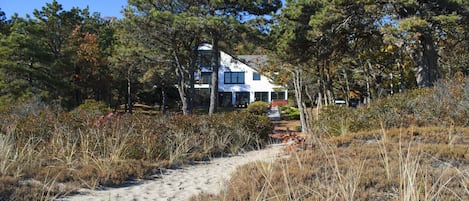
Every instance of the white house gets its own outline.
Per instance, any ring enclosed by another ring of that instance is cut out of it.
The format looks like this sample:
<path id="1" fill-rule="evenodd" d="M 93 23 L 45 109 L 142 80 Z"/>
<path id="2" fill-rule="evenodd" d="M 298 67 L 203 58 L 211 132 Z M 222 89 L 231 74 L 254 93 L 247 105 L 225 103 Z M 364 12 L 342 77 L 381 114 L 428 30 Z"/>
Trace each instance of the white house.
<path id="1" fill-rule="evenodd" d="M 251 102 L 258 101 L 270 102 L 273 100 L 287 100 L 288 95 L 285 87 L 272 84 L 270 79 L 258 73 L 259 66 L 265 64 L 266 60 L 266 55 L 256 55 L 232 56 L 220 50 L 220 66 L 218 74 L 218 105 L 222 107 L 235 106 L 245 106 Z M 199 104 L 208 103 L 210 91 L 212 70 L 210 67 L 210 60 L 212 45 L 208 44 L 203 44 L 199 46 L 200 55 L 199 60 L 200 69 L 196 74 L 196 83 L 195 87 L 200 100 Z"/>

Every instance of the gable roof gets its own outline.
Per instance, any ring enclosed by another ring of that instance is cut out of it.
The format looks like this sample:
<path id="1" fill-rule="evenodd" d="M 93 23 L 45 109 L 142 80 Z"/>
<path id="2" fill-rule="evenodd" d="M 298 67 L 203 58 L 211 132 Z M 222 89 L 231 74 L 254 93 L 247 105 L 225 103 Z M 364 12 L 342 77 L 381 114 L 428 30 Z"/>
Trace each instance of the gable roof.
<path id="1" fill-rule="evenodd" d="M 229 54 L 225 52 L 220 50 L 220 52 L 224 52 L 226 54 L 230 56 L 234 59 L 239 61 L 243 63 L 257 71 L 263 66 L 267 64 L 267 56 L 265 55 L 240 55 L 234 56 Z M 199 51 L 208 51 L 212 50 L 212 45 L 204 42 L 199 45 L 198 48 Z"/>
<path id="2" fill-rule="evenodd" d="M 236 58 L 247 65 L 253 68 L 257 71 L 263 66 L 266 65 L 267 61 L 267 56 L 265 55 L 237 55 Z"/>

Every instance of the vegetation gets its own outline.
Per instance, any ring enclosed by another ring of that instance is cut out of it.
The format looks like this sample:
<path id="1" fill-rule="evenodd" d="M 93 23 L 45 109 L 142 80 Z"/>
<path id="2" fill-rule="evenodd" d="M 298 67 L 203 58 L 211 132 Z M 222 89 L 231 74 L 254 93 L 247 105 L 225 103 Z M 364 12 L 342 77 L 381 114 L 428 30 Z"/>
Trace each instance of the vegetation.
<path id="1" fill-rule="evenodd" d="M 219 45 L 228 51 L 234 46 L 242 47 L 241 42 L 254 41 L 247 46 L 253 47 L 255 43 L 260 43 L 265 35 L 259 27 L 267 25 L 267 21 L 261 22 L 259 18 L 252 16 L 266 16 L 276 12 L 281 5 L 280 0 L 250 1 L 241 2 L 235 1 L 150 1 L 131 0 L 123 11 L 126 16 L 122 19 L 109 18 L 103 19 L 98 13 L 90 14 L 88 9 L 73 8 L 65 11 L 59 1 L 54 0 L 34 12 L 32 17 L 23 18 L 14 14 L 9 20 L 6 13 L 0 11 L 0 106 L 37 97 L 46 104 L 59 103 L 65 110 L 72 110 L 88 100 L 103 101 L 112 108 L 118 108 L 121 104 L 126 104 L 125 110 L 131 113 L 136 102 L 148 105 L 165 105 L 160 109 L 164 111 L 169 103 L 177 103 L 172 106 L 186 114 L 192 114 L 194 94 L 194 76 L 200 62 L 197 46 L 204 42 L 210 41 L 213 45 L 213 49 L 218 50 Z M 213 55 L 209 56 L 212 70 L 217 71 L 219 56 L 216 51 L 212 51 Z M 213 90 L 209 113 L 215 113 L 217 85 L 212 85 Z M 240 52 L 247 51 L 239 48 Z"/>
<path id="2" fill-rule="evenodd" d="M 270 65 L 261 66 L 261 71 L 273 78 L 275 82 L 289 87 L 296 102 L 303 131 L 311 131 L 310 117 L 306 111 L 307 103 L 315 103 L 319 106 L 333 104 L 335 99 L 355 99 L 366 105 L 374 99 L 416 88 L 432 86 L 439 78 L 453 79 L 459 74 L 468 75 L 468 39 L 466 33 L 469 15 L 467 11 L 469 4 L 465 1 L 430 2 L 426 1 L 401 1 L 381 2 L 360 0 L 356 1 L 290 0 L 286 1 L 274 0 L 248 1 L 189 0 L 169 1 L 153 1 L 131 0 L 123 10 L 123 19 L 110 18 L 102 19 L 98 13 L 91 14 L 88 9 L 73 8 L 65 11 L 59 2 L 55 0 L 32 12 L 31 16 L 23 17 L 0 11 L 0 105 L 38 98 L 46 104 L 59 104 L 67 111 L 73 110 L 87 100 L 103 101 L 110 107 L 116 109 L 123 104 L 128 105 L 123 109 L 131 113 L 135 103 L 164 106 L 159 108 L 165 111 L 167 105 L 188 114 L 193 113 L 195 95 L 194 80 L 200 64 L 206 62 L 209 68 L 217 72 L 219 56 L 216 50 L 221 49 L 231 54 L 268 54 Z M 211 43 L 214 49 L 205 61 L 201 61 L 197 46 L 203 42 Z M 216 111 L 216 94 L 211 92 L 209 115 Z M 216 92 L 216 83 L 211 89 Z"/>
<path id="3" fill-rule="evenodd" d="M 260 101 L 256 101 L 248 105 L 247 110 L 251 113 L 258 115 L 266 115 L 269 110 L 269 103 Z"/>
<path id="4" fill-rule="evenodd" d="M 291 153 L 289 158 L 278 159 L 275 163 L 252 163 L 239 168 L 226 183 L 226 188 L 218 194 L 204 194 L 192 197 L 192 201 L 203 200 L 334 200 L 465 200 L 469 199 L 469 170 L 469 133 L 467 117 L 469 95 L 468 90 L 469 80 L 461 81 L 438 82 L 432 89 L 418 90 L 377 101 L 368 107 L 354 108 L 331 106 L 324 109 L 320 119 L 316 122 L 314 130 L 304 148 Z"/>
<path id="5" fill-rule="evenodd" d="M 281 115 L 282 119 L 291 120 L 299 120 L 300 118 L 300 116 L 298 108 L 294 107 L 290 107 L 286 106 L 288 107 L 280 107 L 281 113 Z"/>
<path id="6" fill-rule="evenodd" d="M 414 0 L 391 1 L 261 0 L 254 1 L 214 0 L 195 1 L 191 0 L 157 1 L 129 0 L 122 19 L 101 18 L 99 13 L 90 14 L 88 9 L 75 8 L 65 10 L 54 0 L 25 18 L 0 12 L 0 200 L 44 200 L 76 190 L 78 186 L 118 185 L 128 179 L 143 178 L 156 172 L 159 167 L 176 166 L 191 160 L 205 160 L 210 157 L 236 153 L 242 149 L 262 147 L 273 126 L 265 116 L 264 103 L 252 103 L 247 111 L 216 114 L 216 84 L 212 88 L 208 115 L 194 115 L 195 75 L 201 64 L 201 54 L 196 47 L 203 42 L 213 43 L 209 66 L 215 73 L 220 65 L 218 51 L 222 49 L 231 54 L 267 54 L 270 62 L 258 70 L 293 92 L 296 109 L 284 109 L 285 114 L 300 120 L 302 132 L 310 134 L 308 150 L 274 164 L 249 165 L 242 168 L 222 195 L 202 195 L 193 199 L 201 200 L 468 200 L 469 178 L 467 168 L 469 69 L 469 1 L 436 1 Z M 359 108 L 334 107 L 336 99 L 360 100 Z M 143 106 L 149 110 L 159 105 L 160 113 L 136 114 L 133 106 Z M 309 104 L 317 106 L 315 112 L 308 112 Z M 219 83 L 214 72 L 211 83 Z M 124 109 L 125 113 L 107 113 Z"/>
<path id="7" fill-rule="evenodd" d="M 263 70 L 280 83 L 290 85 L 300 112 L 300 121 L 304 131 L 310 130 L 308 111 L 304 105 L 307 100 L 320 106 L 333 104 L 337 98 L 347 100 L 359 98 L 363 104 L 368 104 L 374 99 L 411 89 L 431 86 L 440 78 L 453 79 L 459 73 L 468 76 L 467 59 L 467 38 L 464 33 L 468 25 L 468 2 L 460 1 L 371 1 L 359 0 L 353 1 L 289 0 L 275 17 L 276 23 L 271 26 L 270 65 Z M 448 53 L 457 57 L 458 63 L 447 57 Z"/>
<path id="8" fill-rule="evenodd" d="M 267 141 L 267 136 L 273 128 L 268 117 L 255 115 L 244 111 L 218 114 L 211 116 L 204 115 L 194 116 L 158 116 L 118 114 L 111 116 L 101 116 L 96 107 L 90 107 L 91 103 L 72 112 L 65 112 L 38 102 L 29 102 L 2 109 L 0 117 L 0 182 L 0 200 L 46 200 L 75 191 L 81 187 L 95 188 L 102 185 L 109 186 L 120 185 L 131 179 L 146 178 L 157 173 L 160 168 L 176 167 L 194 160 L 208 160 L 212 157 L 217 157 L 263 147 Z"/>
<path id="9" fill-rule="evenodd" d="M 469 104 L 467 101 L 469 97 L 468 89 L 469 83 L 467 79 L 459 81 L 442 81 L 436 82 L 433 88 L 418 89 L 404 94 L 399 94 L 392 97 L 384 98 L 374 102 L 366 107 L 360 109 L 346 108 L 336 106 L 328 107 L 323 109 L 317 123 L 321 133 L 325 133 L 332 136 L 337 135 L 341 135 L 343 131 L 352 132 L 357 132 L 378 129 L 382 127 L 386 129 L 393 128 L 416 126 L 421 127 L 429 126 L 454 127 L 468 127 L 469 123 L 467 119 Z"/>

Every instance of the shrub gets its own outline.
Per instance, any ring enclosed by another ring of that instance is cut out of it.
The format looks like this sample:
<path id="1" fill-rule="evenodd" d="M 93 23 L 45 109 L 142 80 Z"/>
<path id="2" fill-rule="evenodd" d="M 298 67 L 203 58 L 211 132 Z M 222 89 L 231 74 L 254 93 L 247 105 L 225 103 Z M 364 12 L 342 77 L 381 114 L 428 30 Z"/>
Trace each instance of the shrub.
<path id="1" fill-rule="evenodd" d="M 322 131 L 331 135 L 339 135 L 345 130 L 354 132 L 372 129 L 386 128 L 407 127 L 411 125 L 424 126 L 431 126 L 435 125 L 442 126 L 469 126 L 467 119 L 469 112 L 469 80 L 463 81 L 438 81 L 433 88 L 419 89 L 377 100 L 366 107 L 357 108 L 339 107 L 331 106 L 322 108 L 317 125 Z"/>
<path id="2" fill-rule="evenodd" d="M 0 154 L 0 186 L 9 184 L 1 180 L 7 176 L 20 181 L 25 178 L 42 182 L 51 178 L 56 183 L 68 183 L 91 187 L 98 185 L 117 185 L 129 179 L 140 178 L 156 173 L 157 169 L 161 167 L 173 167 L 192 160 L 205 160 L 210 157 L 228 154 L 234 154 L 263 146 L 273 128 L 268 116 L 252 114 L 246 110 L 242 111 L 217 114 L 210 116 L 206 115 L 188 116 L 181 115 L 157 116 L 151 116 L 139 114 L 121 114 L 112 116 L 102 124 L 95 124 L 107 109 L 104 104 L 94 101 L 88 101 L 72 112 L 52 111 L 50 106 L 32 107 L 12 106 L 9 110 L 15 112 L 0 112 L 0 136 L 15 136 L 10 138 L 0 137 L 0 149 L 5 150 L 4 155 Z M 28 186 L 18 186 L 18 191 L 0 190 L 0 195 L 7 200 L 16 199 L 15 192 L 24 192 Z M 66 192 L 54 191 L 49 196 L 54 196 Z"/>
<path id="3" fill-rule="evenodd" d="M 272 163 L 263 163 L 259 161 L 242 166 L 234 172 L 222 191 L 218 194 L 202 194 L 190 199 L 194 201 L 199 200 L 299 200 L 468 200 L 469 196 L 467 189 L 468 185 L 467 166 L 467 140 L 469 136 L 468 128 L 458 128 L 456 132 L 460 132 L 460 137 L 466 140 L 459 140 L 459 144 L 450 147 L 443 141 L 433 141 L 435 136 L 440 136 L 447 132 L 443 126 L 438 128 L 421 128 L 395 129 L 387 131 L 370 131 L 335 137 L 328 139 L 316 139 L 317 146 L 311 150 L 292 152 L 290 157 L 279 159 Z"/>
<path id="4" fill-rule="evenodd" d="M 251 113 L 258 115 L 263 115 L 267 114 L 267 113 L 269 109 L 269 104 L 266 102 L 260 101 L 256 101 L 248 105 L 247 110 Z"/>
<path id="5" fill-rule="evenodd" d="M 282 114 L 281 115 L 283 119 L 290 120 L 299 120 L 300 116 L 299 109 L 295 107 L 281 107 Z"/>
<path id="6" fill-rule="evenodd" d="M 85 112 L 93 114 L 106 114 L 106 113 L 111 111 L 105 102 L 101 101 L 92 100 L 90 99 L 86 99 L 84 103 L 78 106 L 79 107 L 74 110 L 80 112 Z"/>

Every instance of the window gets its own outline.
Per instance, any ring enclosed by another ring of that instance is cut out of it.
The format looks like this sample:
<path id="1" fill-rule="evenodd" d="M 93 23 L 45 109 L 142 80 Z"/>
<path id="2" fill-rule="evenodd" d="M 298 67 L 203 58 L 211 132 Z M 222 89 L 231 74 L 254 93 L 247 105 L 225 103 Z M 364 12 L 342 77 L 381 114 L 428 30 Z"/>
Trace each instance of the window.
<path id="1" fill-rule="evenodd" d="M 209 84 L 211 83 L 211 79 L 212 73 L 210 72 L 202 72 L 201 75 L 201 77 L 199 81 L 199 84 Z"/>
<path id="2" fill-rule="evenodd" d="M 285 92 L 271 92 L 271 100 L 285 100 Z"/>
<path id="3" fill-rule="evenodd" d="M 261 80 L 261 77 L 259 73 L 253 72 L 253 80 Z"/>
<path id="4" fill-rule="evenodd" d="M 210 89 L 206 88 L 197 88 L 195 89 L 194 100 L 193 98 L 194 105 L 203 106 L 209 106 L 210 100 Z"/>
<path id="5" fill-rule="evenodd" d="M 248 92 L 236 92 L 236 104 L 235 102 L 236 107 L 246 107 L 249 102 L 250 98 L 250 93 Z"/>
<path id="6" fill-rule="evenodd" d="M 225 72 L 224 75 L 224 83 L 227 84 L 244 84 L 245 82 L 245 77 L 244 72 Z"/>
<path id="7" fill-rule="evenodd" d="M 258 101 L 269 102 L 268 97 L 268 92 L 255 92 L 255 101 Z"/>
<path id="8" fill-rule="evenodd" d="M 220 95 L 218 97 L 219 103 L 218 105 L 222 107 L 228 107 L 232 106 L 232 99 L 233 95 L 232 92 L 221 92 L 217 93 Z"/>
<path id="9" fill-rule="evenodd" d="M 212 69 L 211 63 L 211 59 L 212 55 L 210 54 L 213 53 L 209 50 L 201 50 L 203 51 L 199 51 L 199 57 L 198 59 L 199 67 L 204 68 Z"/>

